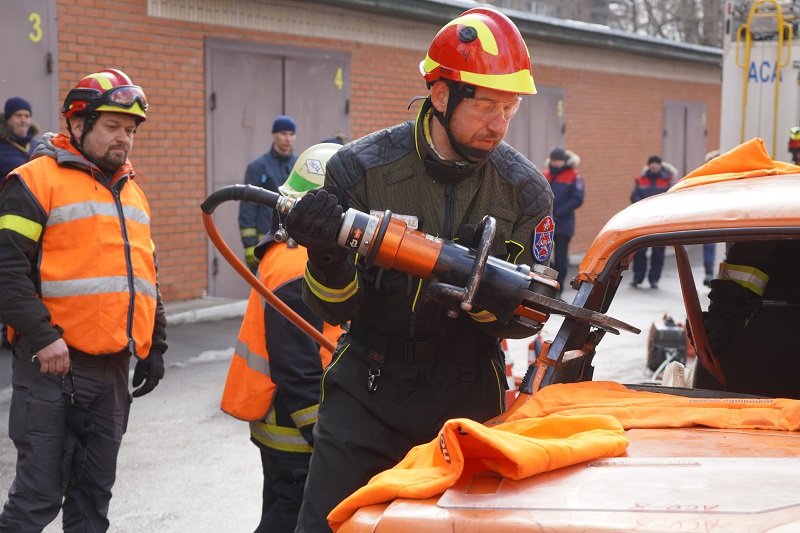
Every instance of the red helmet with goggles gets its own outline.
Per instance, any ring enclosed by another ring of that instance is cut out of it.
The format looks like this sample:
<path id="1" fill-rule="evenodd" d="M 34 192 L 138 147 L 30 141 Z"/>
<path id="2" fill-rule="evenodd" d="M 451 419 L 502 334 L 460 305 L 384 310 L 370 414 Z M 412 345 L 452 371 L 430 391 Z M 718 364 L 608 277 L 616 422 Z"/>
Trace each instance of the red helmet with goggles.
<path id="1" fill-rule="evenodd" d="M 61 112 L 66 119 L 76 115 L 86 115 L 96 112 L 113 112 L 134 115 L 142 121 L 146 121 L 147 100 L 142 88 L 133 84 L 129 77 L 122 71 L 115 69 L 105 69 L 85 77 L 70 91 L 65 99 Z"/>
<path id="2" fill-rule="evenodd" d="M 788 150 L 791 152 L 795 151 L 800 150 L 800 127 L 791 127 L 790 130 L 790 137 L 789 141 Z"/>
<path id="3" fill-rule="evenodd" d="M 508 17 L 495 10 L 481 7 L 469 10 L 443 27 L 433 39 L 426 57 L 419 65 L 420 71 L 429 85 L 441 78 L 479 87 L 520 94 L 535 94 L 536 90 L 531 71 L 529 51 L 518 29 Z"/>

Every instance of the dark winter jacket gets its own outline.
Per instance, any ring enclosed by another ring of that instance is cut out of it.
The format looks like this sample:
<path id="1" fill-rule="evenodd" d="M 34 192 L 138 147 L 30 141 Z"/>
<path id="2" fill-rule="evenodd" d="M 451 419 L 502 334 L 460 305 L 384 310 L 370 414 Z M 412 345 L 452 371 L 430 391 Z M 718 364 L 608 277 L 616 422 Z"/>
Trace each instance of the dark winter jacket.
<path id="1" fill-rule="evenodd" d="M 0 180 L 17 167 L 27 162 L 39 142 L 34 140 L 34 136 L 39 132 L 38 126 L 32 122 L 27 136 L 21 137 L 14 135 L 11 128 L 8 124 L 5 119 L 4 113 L 0 112 Z"/>
<path id="2" fill-rule="evenodd" d="M 674 181 L 674 177 L 668 172 L 663 167 L 657 173 L 653 174 L 649 170 L 645 170 L 641 175 L 635 178 L 634 188 L 631 194 L 630 199 L 632 203 L 667 191 L 672 185 Z"/>
<path id="3" fill-rule="evenodd" d="M 575 210 L 581 206 L 584 200 L 584 185 L 582 177 L 576 170 L 580 162 L 580 158 L 574 153 L 566 150 L 567 158 L 564 166 L 559 168 L 550 167 L 548 158 L 543 174 L 550 184 L 551 189 L 554 195 L 553 214 L 555 225 L 555 235 L 572 236 L 575 232 Z"/>
<path id="4" fill-rule="evenodd" d="M 286 156 L 280 154 L 272 147 L 269 151 L 263 154 L 248 164 L 245 174 L 245 184 L 261 187 L 277 193 L 278 187 L 286 181 L 298 156 L 294 153 Z M 264 205 L 248 202 L 240 202 L 239 211 L 239 225 L 242 243 L 245 248 L 256 245 L 269 232 L 272 216 L 272 209 Z"/>

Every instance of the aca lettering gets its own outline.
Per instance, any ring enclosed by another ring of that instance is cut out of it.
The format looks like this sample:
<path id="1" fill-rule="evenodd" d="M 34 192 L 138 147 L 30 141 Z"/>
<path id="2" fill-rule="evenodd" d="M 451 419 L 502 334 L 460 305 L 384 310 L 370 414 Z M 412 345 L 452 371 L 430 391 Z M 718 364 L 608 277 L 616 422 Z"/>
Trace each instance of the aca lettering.
<path id="1" fill-rule="evenodd" d="M 752 81 L 757 83 L 762 82 L 760 83 L 774 82 L 777 75 L 777 62 L 773 65 L 770 61 L 765 60 L 758 64 L 755 61 L 751 62 L 748 74 L 748 81 Z M 780 80 L 782 82 L 782 74 Z"/>

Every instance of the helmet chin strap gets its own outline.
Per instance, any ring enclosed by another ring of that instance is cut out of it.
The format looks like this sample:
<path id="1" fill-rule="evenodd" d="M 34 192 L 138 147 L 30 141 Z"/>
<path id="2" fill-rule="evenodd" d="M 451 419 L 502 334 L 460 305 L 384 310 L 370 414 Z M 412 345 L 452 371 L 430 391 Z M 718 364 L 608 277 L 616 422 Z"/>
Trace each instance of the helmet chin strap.
<path id="1" fill-rule="evenodd" d="M 470 98 L 474 97 L 475 91 L 475 86 L 449 80 L 443 80 L 448 86 L 450 90 L 446 109 L 443 115 L 434 107 L 433 113 L 443 127 L 453 150 L 465 160 L 472 162 L 478 162 L 487 159 L 491 153 L 491 150 L 483 150 L 471 147 L 457 141 L 453 135 L 449 126 L 449 122 L 455 109 L 461 102 L 465 98 Z"/>

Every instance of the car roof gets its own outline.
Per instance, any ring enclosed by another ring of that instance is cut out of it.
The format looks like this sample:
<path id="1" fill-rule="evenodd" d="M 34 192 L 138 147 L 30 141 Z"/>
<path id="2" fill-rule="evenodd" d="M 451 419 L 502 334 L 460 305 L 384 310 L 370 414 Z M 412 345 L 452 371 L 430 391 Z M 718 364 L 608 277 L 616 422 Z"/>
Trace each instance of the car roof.
<path id="1" fill-rule="evenodd" d="M 582 260 L 576 278 L 581 281 L 592 281 L 605 278 L 628 255 L 639 248 L 677 244 L 693 244 L 762 238 L 800 238 L 800 174 L 788 174 L 740 178 L 732 178 L 694 183 L 680 183 L 667 192 L 636 202 L 612 217 L 599 233 Z"/>

